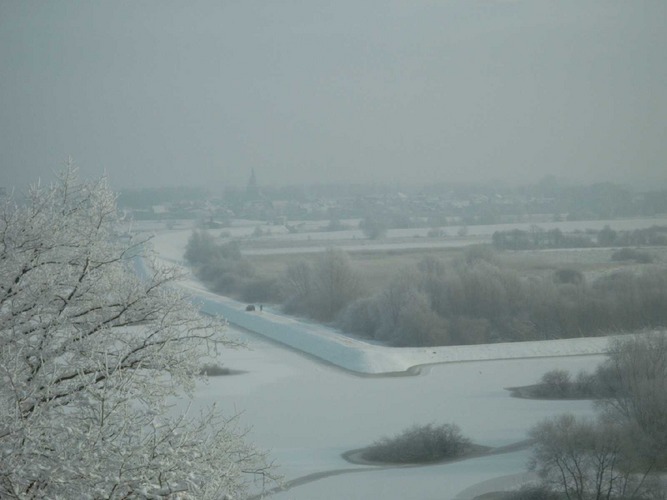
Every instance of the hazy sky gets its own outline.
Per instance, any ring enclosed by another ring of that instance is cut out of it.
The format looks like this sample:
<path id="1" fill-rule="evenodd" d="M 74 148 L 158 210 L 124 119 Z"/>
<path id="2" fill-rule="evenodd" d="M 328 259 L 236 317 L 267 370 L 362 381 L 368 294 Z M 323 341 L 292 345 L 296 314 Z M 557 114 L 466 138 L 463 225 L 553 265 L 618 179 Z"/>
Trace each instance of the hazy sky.
<path id="1" fill-rule="evenodd" d="M 355 182 L 427 183 L 444 181 L 503 180 L 513 183 L 533 182 L 550 173 L 577 181 L 639 181 L 645 185 L 667 182 L 667 1 L 472 1 L 366 0 L 70 1 L 0 0 L 0 186 L 23 185 L 49 175 L 72 155 L 84 175 L 97 176 L 106 170 L 114 187 L 245 184 L 253 167 L 261 185 L 340 181 Z"/>

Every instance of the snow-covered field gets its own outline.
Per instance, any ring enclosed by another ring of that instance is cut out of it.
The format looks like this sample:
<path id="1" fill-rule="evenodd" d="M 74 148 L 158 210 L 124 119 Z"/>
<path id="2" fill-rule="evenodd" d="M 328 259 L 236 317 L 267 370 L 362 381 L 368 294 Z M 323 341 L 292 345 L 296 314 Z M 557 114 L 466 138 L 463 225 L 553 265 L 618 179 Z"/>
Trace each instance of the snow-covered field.
<path id="1" fill-rule="evenodd" d="M 307 482 L 275 495 L 275 499 L 437 499 L 441 500 L 473 498 L 472 494 L 463 494 L 471 487 L 476 494 L 516 485 L 516 476 L 524 471 L 529 455 L 528 450 L 452 463 L 418 468 L 386 469 L 352 465 L 341 458 L 342 452 L 365 446 L 381 436 L 394 434 L 413 424 L 455 422 L 477 443 L 489 446 L 503 446 L 524 440 L 528 428 L 543 418 L 564 411 L 580 414 L 592 413 L 591 403 L 586 401 L 534 401 L 511 398 L 505 388 L 533 382 L 547 370 L 561 368 L 576 371 L 593 368 L 603 357 L 599 355 L 460 362 L 430 365 L 414 376 L 359 376 L 265 340 L 258 336 L 231 328 L 229 334 L 248 342 L 249 350 L 223 352 L 220 361 L 227 367 L 246 372 L 240 375 L 214 378 L 196 390 L 197 404 L 217 403 L 228 412 L 243 411 L 243 422 L 253 427 L 249 438 L 260 446 L 270 450 L 287 482 L 316 473 L 353 469 L 358 470 Z"/>
<path id="2" fill-rule="evenodd" d="M 327 246 L 337 246 L 349 251 L 370 251 L 421 248 L 444 248 L 459 247 L 476 243 L 490 243 L 494 231 L 529 230 L 535 224 L 527 223 L 500 224 L 494 225 L 453 226 L 444 228 L 445 236 L 436 238 L 426 237 L 431 228 L 389 229 L 385 239 L 380 240 L 368 240 L 359 229 L 331 232 L 323 232 L 319 229 L 327 224 L 321 221 L 312 222 L 303 227 L 299 233 L 289 233 L 284 226 L 267 225 L 259 221 L 241 221 L 228 228 L 211 230 L 213 236 L 226 235 L 243 241 L 243 252 L 248 255 L 260 255 L 316 252 L 324 250 Z M 136 225 L 136 229 L 155 231 L 155 243 L 165 258 L 175 262 L 182 261 L 184 245 L 193 228 L 193 221 L 181 221 L 175 224 L 173 230 L 165 230 L 165 223 L 145 221 Z M 549 222 L 537 224 L 541 229 L 548 230 L 558 228 L 565 232 L 593 230 L 599 230 L 608 225 L 615 230 L 628 230 L 658 226 L 667 226 L 667 217 L 656 217 L 652 218 L 612 220 Z M 253 236 L 254 230 L 259 227 L 265 235 L 257 237 Z M 358 224 L 358 221 L 350 221 L 350 225 Z M 458 235 L 465 228 L 465 236 Z"/>
<path id="3" fill-rule="evenodd" d="M 248 437 L 260 447 L 270 450 L 289 488 L 270 496 L 277 500 L 338 499 L 471 499 L 482 493 L 514 487 L 525 479 L 525 469 L 530 453 L 528 449 L 456 462 L 419 467 L 394 468 L 354 465 L 342 459 L 342 452 L 367 445 L 384 435 L 393 435 L 414 424 L 455 422 L 476 443 L 496 447 L 526 440 L 528 429 L 541 419 L 559 413 L 592 414 L 592 403 L 585 401 L 535 401 L 512 398 L 504 388 L 532 383 L 546 371 L 560 367 L 574 372 L 591 369 L 604 358 L 605 339 L 588 339 L 475 346 L 397 349 L 366 343 L 319 325 L 293 320 L 265 307 L 264 312 L 247 313 L 244 305 L 206 292 L 193 278 L 182 283 L 207 312 L 222 314 L 231 321 L 229 335 L 247 342 L 249 350 L 224 351 L 219 360 L 227 367 L 244 372 L 233 376 L 212 378 L 196 390 L 195 405 L 219 404 L 228 413 L 243 412 L 242 422 L 252 428 Z M 155 239 L 156 252 L 171 264 L 180 260 L 189 231 L 165 231 Z"/>

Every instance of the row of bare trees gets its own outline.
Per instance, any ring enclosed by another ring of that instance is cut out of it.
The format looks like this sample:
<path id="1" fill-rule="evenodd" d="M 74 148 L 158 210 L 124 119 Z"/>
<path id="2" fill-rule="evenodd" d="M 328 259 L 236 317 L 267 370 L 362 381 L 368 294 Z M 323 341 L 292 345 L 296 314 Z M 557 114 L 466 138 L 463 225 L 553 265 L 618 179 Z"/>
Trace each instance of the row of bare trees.
<path id="1" fill-rule="evenodd" d="M 667 325 L 667 270 L 659 266 L 647 266 L 640 272 L 619 271 L 588 283 L 580 273 L 557 272 L 553 275 L 527 278 L 502 266 L 489 251 L 470 250 L 466 258 L 448 266 L 433 257 L 422 260 L 417 267 L 403 272 L 386 289 L 348 305 L 337 318 L 343 330 L 395 345 L 433 345 L 466 344 L 589 336 Z"/>
<path id="2" fill-rule="evenodd" d="M 196 275 L 211 289 L 216 292 L 229 295 L 251 302 L 282 302 L 284 310 L 289 313 L 309 317 L 322 322 L 332 322 L 343 309 L 366 294 L 360 274 L 352 265 L 348 255 L 340 249 L 330 248 L 325 251 L 312 263 L 302 261 L 289 265 L 280 280 L 258 276 L 253 266 L 242 254 L 238 242 L 218 243 L 207 231 L 195 230 L 190 237 L 186 249 L 185 258 L 193 268 Z"/>
<path id="3" fill-rule="evenodd" d="M 217 242 L 206 230 L 195 230 L 191 235 L 186 246 L 185 259 L 192 267 L 196 276 L 212 290 L 218 293 L 229 295 L 250 302 L 272 302 L 279 297 L 278 283 L 274 280 L 258 276 L 254 267 L 242 254 L 239 243 L 233 240 L 223 244 Z"/>
<path id="4" fill-rule="evenodd" d="M 605 247 L 667 246 L 667 227 L 653 226 L 649 228 L 621 231 L 616 231 L 607 226 L 598 231 L 590 230 L 583 232 L 564 233 L 558 228 L 547 230 L 533 225 L 529 231 L 515 229 L 507 231 L 495 231 L 492 237 L 493 245 L 498 249 L 519 250 L 553 248 L 586 248 L 598 246 Z"/>
<path id="5" fill-rule="evenodd" d="M 415 266 L 404 269 L 383 289 L 373 292 L 364 286 L 362 269 L 355 267 L 346 252 L 330 247 L 313 262 L 304 261 L 289 265 L 280 280 L 258 276 L 234 243 L 218 244 L 205 232 L 195 230 L 188 244 L 186 258 L 193 265 L 198 276 L 215 291 L 235 296 L 244 300 L 282 303 L 286 312 L 337 325 L 348 332 L 397 346 L 421 346 L 471 344 L 589 336 L 654 327 L 667 326 L 667 269 L 657 265 L 645 265 L 641 271 L 618 271 L 588 283 L 581 272 L 571 269 L 558 269 L 551 275 L 526 277 L 505 266 L 489 246 L 470 247 L 463 258 L 447 264 L 435 257 L 426 257 Z"/>

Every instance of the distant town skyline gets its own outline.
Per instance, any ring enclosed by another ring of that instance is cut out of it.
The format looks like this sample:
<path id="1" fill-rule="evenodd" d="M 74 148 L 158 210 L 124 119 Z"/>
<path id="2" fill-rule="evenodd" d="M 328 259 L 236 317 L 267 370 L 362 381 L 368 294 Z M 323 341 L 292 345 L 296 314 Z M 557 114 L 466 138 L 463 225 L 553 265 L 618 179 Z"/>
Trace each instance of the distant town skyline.
<path id="1" fill-rule="evenodd" d="M 0 152 L 0 186 L 20 188 L 39 179 L 48 182 L 69 155 L 87 178 L 107 174 L 114 189 L 172 186 L 245 186 L 253 168 L 260 186 L 329 183 L 416 185 L 443 183 L 495 182 L 517 185 L 535 183 L 551 174 L 574 183 L 611 182 L 643 187 L 667 187 L 667 94 L 667 60 L 662 52 L 667 40 L 667 1 L 488 1 L 288 2 L 151 1 L 133 2 L 64 0 L 57 2 L 0 0 Z"/>

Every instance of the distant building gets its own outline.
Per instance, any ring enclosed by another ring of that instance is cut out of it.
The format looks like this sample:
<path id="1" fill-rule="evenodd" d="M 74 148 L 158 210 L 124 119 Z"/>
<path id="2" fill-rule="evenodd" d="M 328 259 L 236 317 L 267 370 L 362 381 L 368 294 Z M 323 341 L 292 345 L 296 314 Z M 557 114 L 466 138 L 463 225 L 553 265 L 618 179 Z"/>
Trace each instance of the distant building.
<path id="1" fill-rule="evenodd" d="M 251 171 L 251 175 L 246 188 L 246 201 L 257 201 L 263 198 L 261 191 L 258 185 L 254 169 L 254 167 Z"/>

